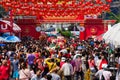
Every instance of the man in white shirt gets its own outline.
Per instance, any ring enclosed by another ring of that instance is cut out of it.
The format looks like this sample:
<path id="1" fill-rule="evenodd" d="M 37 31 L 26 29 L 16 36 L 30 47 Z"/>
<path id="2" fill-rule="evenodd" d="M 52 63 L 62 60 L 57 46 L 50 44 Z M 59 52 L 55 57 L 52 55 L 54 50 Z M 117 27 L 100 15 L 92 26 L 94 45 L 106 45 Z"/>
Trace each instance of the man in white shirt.
<path id="1" fill-rule="evenodd" d="M 60 76 L 56 73 L 54 72 L 50 73 L 51 77 L 52 75 L 52 80 L 61 80 Z"/>
<path id="2" fill-rule="evenodd" d="M 102 69 L 97 72 L 96 72 L 95 76 L 99 75 L 99 80 L 102 80 L 102 74 L 105 80 L 110 80 L 110 78 L 112 75 L 112 73 L 110 71 L 106 70 L 107 66 L 107 64 L 103 64 L 102 67 Z"/>
<path id="3" fill-rule="evenodd" d="M 95 75 L 97 77 L 99 74 L 99 78 L 98 76 L 99 80 L 102 80 L 103 71 L 105 70 L 102 69 L 100 70 L 98 70 Z"/>
<path id="4" fill-rule="evenodd" d="M 37 70 L 36 74 L 30 79 L 33 80 L 40 80 L 42 76 L 41 75 L 41 70 Z"/>
<path id="5" fill-rule="evenodd" d="M 106 80 L 110 80 L 110 78 L 112 75 L 112 73 L 111 72 L 106 70 L 107 71 L 103 71 L 103 75 L 105 79 Z"/>
<path id="6" fill-rule="evenodd" d="M 120 55 L 118 59 L 119 69 L 120 67 Z"/>
<path id="7" fill-rule="evenodd" d="M 67 58 L 66 63 L 63 64 L 61 68 L 61 72 L 62 70 L 64 75 L 64 80 L 71 80 L 71 77 L 73 73 L 73 68 L 71 64 L 69 62 L 69 58 L 68 60 Z"/>

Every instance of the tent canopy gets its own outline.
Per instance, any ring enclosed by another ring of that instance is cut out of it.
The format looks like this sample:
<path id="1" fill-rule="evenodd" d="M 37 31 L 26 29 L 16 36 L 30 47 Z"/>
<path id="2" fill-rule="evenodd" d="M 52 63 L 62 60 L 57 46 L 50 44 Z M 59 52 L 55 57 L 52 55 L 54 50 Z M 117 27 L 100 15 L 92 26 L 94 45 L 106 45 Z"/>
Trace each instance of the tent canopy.
<path id="1" fill-rule="evenodd" d="M 10 21 L 4 20 L 0 20 L 0 32 L 21 32 L 21 29 L 17 24 L 13 23 L 13 26 L 12 26 Z"/>
<path id="2" fill-rule="evenodd" d="M 109 43 L 115 46 L 116 47 L 120 47 L 120 23 L 116 23 L 118 24 L 113 25 L 110 30 L 109 30 L 103 35 L 103 39 L 104 39 L 106 43 Z"/>

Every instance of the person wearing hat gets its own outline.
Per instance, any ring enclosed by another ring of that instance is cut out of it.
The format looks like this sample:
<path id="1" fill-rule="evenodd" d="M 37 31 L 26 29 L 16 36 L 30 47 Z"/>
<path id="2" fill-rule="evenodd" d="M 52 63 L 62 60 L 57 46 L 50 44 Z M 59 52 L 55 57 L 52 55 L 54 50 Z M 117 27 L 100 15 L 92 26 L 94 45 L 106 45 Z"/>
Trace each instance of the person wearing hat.
<path id="1" fill-rule="evenodd" d="M 75 65 L 74 69 L 75 75 L 75 80 L 78 80 L 80 75 L 81 79 L 84 79 L 84 74 L 82 70 L 82 62 L 81 58 L 82 56 L 81 55 L 77 55 L 75 61 Z"/>
<path id="2" fill-rule="evenodd" d="M 65 63 L 66 59 L 67 58 L 63 57 L 62 56 L 60 64 L 60 69 L 64 63 Z"/>

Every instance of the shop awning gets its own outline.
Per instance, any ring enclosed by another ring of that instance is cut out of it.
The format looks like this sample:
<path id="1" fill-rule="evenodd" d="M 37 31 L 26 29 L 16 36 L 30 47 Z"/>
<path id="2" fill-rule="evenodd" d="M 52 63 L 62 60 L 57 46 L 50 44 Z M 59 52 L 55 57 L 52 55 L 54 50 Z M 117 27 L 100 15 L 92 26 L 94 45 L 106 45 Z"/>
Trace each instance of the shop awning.
<path id="1" fill-rule="evenodd" d="M 10 21 L 4 20 L 0 20 L 0 32 L 21 32 L 21 29 L 17 24 L 13 23 L 13 26 L 12 26 Z"/>

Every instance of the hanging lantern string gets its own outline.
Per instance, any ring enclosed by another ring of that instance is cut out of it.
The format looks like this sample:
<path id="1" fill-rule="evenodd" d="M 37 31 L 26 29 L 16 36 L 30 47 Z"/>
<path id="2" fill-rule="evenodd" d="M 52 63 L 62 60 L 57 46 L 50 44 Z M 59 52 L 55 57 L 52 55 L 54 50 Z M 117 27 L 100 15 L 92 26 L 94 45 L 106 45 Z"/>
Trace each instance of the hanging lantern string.
<path id="1" fill-rule="evenodd" d="M 28 15 L 33 16 L 41 16 L 45 17 L 49 16 L 53 17 L 54 16 L 58 17 L 71 16 L 78 16 L 82 14 L 84 15 L 93 14 L 100 14 L 104 11 L 110 11 L 110 2 L 112 2 L 112 0 L 107 0 L 104 2 L 101 0 L 92 0 L 88 1 L 82 0 L 78 1 L 74 0 L 71 1 L 67 0 L 62 1 L 56 0 L 1 0 L 0 3 L 5 9 L 7 11 L 9 11 L 11 8 L 13 12 L 13 15 L 25 15 L 30 16 Z"/>

